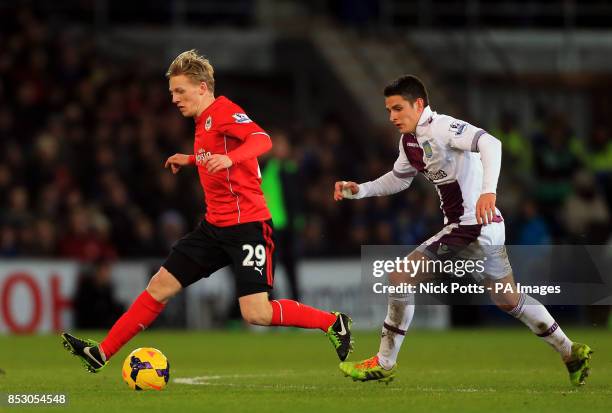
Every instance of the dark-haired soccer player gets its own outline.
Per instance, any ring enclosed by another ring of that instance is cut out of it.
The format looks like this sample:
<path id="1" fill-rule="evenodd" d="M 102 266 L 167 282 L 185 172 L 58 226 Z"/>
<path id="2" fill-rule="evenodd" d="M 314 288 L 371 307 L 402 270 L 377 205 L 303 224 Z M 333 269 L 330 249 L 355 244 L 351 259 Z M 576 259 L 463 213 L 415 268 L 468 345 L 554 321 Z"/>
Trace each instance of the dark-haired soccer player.
<path id="1" fill-rule="evenodd" d="M 175 175 L 182 167 L 196 165 L 205 195 L 206 218 L 191 232 L 177 242 L 158 272 L 151 279 L 147 287 L 114 325 L 101 343 L 77 338 L 67 333 L 61 335 L 66 349 L 81 358 L 90 372 L 98 372 L 118 350 L 133 337 L 152 323 L 163 309 L 168 300 L 182 289 L 226 266 L 232 265 L 238 278 L 237 283 L 240 309 L 244 319 L 251 324 L 269 326 L 289 326 L 322 330 L 327 334 L 341 360 L 345 360 L 351 350 L 351 320 L 346 314 L 326 312 L 288 299 L 269 300 L 268 293 L 273 288 L 274 266 L 274 236 L 271 218 L 260 187 L 261 178 L 257 157 L 270 149 L 272 145 L 269 135 L 246 115 L 240 107 L 222 95 L 215 99 L 213 68 L 207 59 L 190 50 L 179 55 L 171 64 L 166 74 L 172 100 L 183 116 L 195 118 L 194 154 L 176 154 L 168 158 L 165 164 Z"/>
<path id="2" fill-rule="evenodd" d="M 582 386 L 589 372 L 589 364 L 592 351 L 587 345 L 571 342 L 543 305 L 530 296 L 517 292 L 505 247 L 505 226 L 500 212 L 496 207 L 496 189 L 501 166 L 501 142 L 486 132 L 466 122 L 431 111 L 425 86 L 416 76 L 405 75 L 393 81 L 384 90 L 385 104 L 390 120 L 402 135 L 399 141 L 399 155 L 392 170 L 376 180 L 360 184 L 342 181 L 335 184 L 334 200 L 390 195 L 407 189 L 419 171 L 435 186 L 440 197 L 445 226 L 442 230 L 421 245 L 407 257 L 411 260 L 444 260 L 455 257 L 484 257 L 484 280 L 488 288 L 498 283 L 511 287 L 510 292 L 496 293 L 491 290 L 491 298 L 499 308 L 523 322 L 529 329 L 549 344 L 560 354 L 568 369 L 571 383 Z M 358 362 L 344 362 L 340 364 L 341 371 L 355 380 L 373 380 L 390 381 L 395 373 L 397 356 L 414 313 L 414 294 L 389 294 L 388 312 L 383 324 L 379 353 L 372 358 Z M 402 273 L 391 273 L 390 282 L 397 284 L 404 282 L 415 285 L 432 274 L 418 273 L 413 280 Z"/>

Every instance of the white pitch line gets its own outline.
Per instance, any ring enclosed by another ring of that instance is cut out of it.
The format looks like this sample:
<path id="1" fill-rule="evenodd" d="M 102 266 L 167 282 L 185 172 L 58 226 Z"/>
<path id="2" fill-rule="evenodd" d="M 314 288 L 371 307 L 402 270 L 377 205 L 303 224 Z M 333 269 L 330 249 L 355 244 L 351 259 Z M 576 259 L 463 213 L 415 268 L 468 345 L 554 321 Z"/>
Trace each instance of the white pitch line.
<path id="1" fill-rule="evenodd" d="M 280 372 L 275 374 L 245 374 L 223 375 L 213 375 L 179 378 L 173 379 L 173 383 L 190 385 L 213 386 L 230 387 L 268 389 L 286 389 L 309 390 L 316 390 L 317 386 L 297 385 L 275 384 L 259 384 L 245 383 L 219 382 L 219 380 L 234 379 L 266 378 L 281 377 L 285 377 L 289 375 L 287 372 Z"/>
<path id="2" fill-rule="evenodd" d="M 230 383 L 208 382 L 194 382 L 192 383 L 182 382 L 182 384 L 186 384 L 206 386 L 245 388 L 262 389 L 280 389 L 285 390 L 289 389 L 302 390 L 316 390 L 321 388 L 315 386 L 299 385 L 270 384 L 244 384 Z"/>
<path id="3" fill-rule="evenodd" d="M 172 380 L 174 383 L 191 385 L 224 386 L 258 387 L 271 387 L 275 388 L 280 387 L 286 388 L 290 387 L 303 388 L 309 388 L 305 386 L 271 385 L 265 385 L 241 384 L 228 382 L 226 383 L 219 383 L 220 380 L 244 379 L 263 378 L 273 378 L 286 377 L 295 374 L 291 371 L 279 371 L 274 373 L 250 374 L 211 375 L 207 375 L 201 376 L 176 378 Z"/>
<path id="4" fill-rule="evenodd" d="M 173 380 L 175 383 L 182 384 L 207 386 L 230 387 L 247 388 L 270 389 L 285 389 L 308 390 L 316 390 L 320 388 L 316 386 L 279 384 L 259 384 L 245 383 L 241 384 L 228 382 L 226 383 L 215 381 L 220 379 L 233 377 L 238 378 L 265 377 L 273 377 L 276 375 L 229 375 L 227 376 L 201 376 L 190 378 L 178 378 Z M 462 393 L 492 393 L 498 390 L 487 388 L 482 389 L 472 388 L 459 388 L 455 389 L 423 387 L 417 387 L 416 390 L 428 393 L 438 393 L 447 392 Z M 384 391 L 409 391 L 410 389 L 395 387 L 388 387 Z M 330 390 L 327 386 L 326 389 Z"/>
<path id="5" fill-rule="evenodd" d="M 456 389 L 448 388 L 439 388 L 425 387 L 417 386 L 414 390 L 425 392 L 437 393 L 442 392 L 449 393 L 447 392 L 464 393 L 493 393 L 498 391 L 496 389 L 488 388 L 454 388 Z M 412 390 L 411 388 L 407 388 L 404 390 L 408 391 Z"/>
<path id="6" fill-rule="evenodd" d="M 324 387 L 308 385 L 274 384 L 237 383 L 233 382 L 221 382 L 221 380 L 236 379 L 269 378 L 287 377 L 296 374 L 291 371 L 279 371 L 279 372 L 263 374 L 242 374 L 220 375 L 207 375 L 201 376 L 176 378 L 171 381 L 177 384 L 181 384 L 203 386 L 262 389 L 293 390 L 316 390 L 323 389 L 327 390 L 334 389 L 346 391 L 347 387 L 329 386 Z M 420 386 L 410 387 L 397 387 L 391 386 L 380 387 L 386 391 L 391 392 L 402 391 L 406 392 L 417 391 L 428 393 L 495 393 L 499 390 L 492 388 L 476 388 L 472 387 L 458 388 L 440 388 Z M 572 394 L 576 393 L 587 394 L 612 394 L 612 391 L 602 391 L 592 392 L 578 391 L 574 389 L 566 390 L 551 390 L 528 389 L 524 390 L 517 390 L 518 393 L 536 394 L 543 393 Z M 354 388 L 360 389 L 359 385 Z"/>
<path id="7" fill-rule="evenodd" d="M 213 380 L 238 379 L 262 378 L 285 377 L 292 374 L 292 372 L 280 371 L 280 372 L 264 374 L 242 374 L 220 375 L 209 375 L 190 377 L 181 378 L 177 378 L 173 379 L 173 382 L 181 384 L 202 384 L 202 382 L 207 382 Z"/>

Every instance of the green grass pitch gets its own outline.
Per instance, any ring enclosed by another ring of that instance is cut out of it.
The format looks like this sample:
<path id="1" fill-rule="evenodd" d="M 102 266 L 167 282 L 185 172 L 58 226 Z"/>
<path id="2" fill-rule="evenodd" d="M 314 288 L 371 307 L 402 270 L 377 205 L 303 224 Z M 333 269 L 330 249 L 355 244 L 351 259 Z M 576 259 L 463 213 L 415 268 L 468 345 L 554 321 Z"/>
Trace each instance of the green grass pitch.
<path id="1" fill-rule="evenodd" d="M 491 412 L 501 411 L 548 412 L 612 412 L 612 335 L 609 331 L 590 329 L 568 329 L 570 337 L 588 343 L 595 350 L 591 377 L 583 388 L 570 387 L 564 367 L 555 352 L 525 329 L 494 329 L 455 330 L 441 332 L 413 331 L 407 336 L 399 361 L 399 374 L 389 386 L 374 382 L 356 383 L 340 375 L 336 355 L 326 337 L 321 333 L 277 329 L 272 332 L 198 332 L 150 331 L 139 335 L 122 350 L 100 374 L 93 375 L 86 372 L 78 360 L 63 349 L 58 336 L 0 337 L 0 367 L 5 373 L 0 375 L 0 393 L 66 393 L 70 400 L 66 407 L 53 407 L 54 411 L 97 412 L 186 412 L 199 411 L 222 412 L 372 412 L 376 411 Z M 163 392 L 136 392 L 129 390 L 122 380 L 120 372 L 124 357 L 133 349 L 142 346 L 157 347 L 166 354 L 171 363 L 171 381 Z M 356 332 L 356 350 L 350 359 L 360 359 L 374 354 L 378 346 L 378 332 Z M 0 411 L 41 411 L 41 408 L 8 407 L 0 404 Z M 85 332 L 85 336 L 100 340 L 102 332 Z"/>

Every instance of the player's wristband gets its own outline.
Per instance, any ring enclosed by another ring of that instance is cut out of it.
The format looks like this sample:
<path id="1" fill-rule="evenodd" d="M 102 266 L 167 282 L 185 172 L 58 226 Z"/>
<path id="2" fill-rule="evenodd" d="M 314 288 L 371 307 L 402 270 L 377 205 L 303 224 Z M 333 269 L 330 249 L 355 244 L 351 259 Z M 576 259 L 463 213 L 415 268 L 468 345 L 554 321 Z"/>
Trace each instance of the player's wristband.
<path id="1" fill-rule="evenodd" d="M 189 159 L 188 157 L 189 164 L 191 164 L 192 165 L 196 163 L 196 160 L 195 155 L 189 155 Z"/>

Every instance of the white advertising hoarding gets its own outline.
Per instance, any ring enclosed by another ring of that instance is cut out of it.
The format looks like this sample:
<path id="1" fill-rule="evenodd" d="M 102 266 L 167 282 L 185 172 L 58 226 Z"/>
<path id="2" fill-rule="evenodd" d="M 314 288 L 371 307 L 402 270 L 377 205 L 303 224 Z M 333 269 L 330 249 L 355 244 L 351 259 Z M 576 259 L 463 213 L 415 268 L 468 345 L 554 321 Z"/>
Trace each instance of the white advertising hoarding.
<path id="1" fill-rule="evenodd" d="M 71 329 L 73 325 L 73 314 L 72 299 L 76 290 L 81 266 L 77 263 L 70 261 L 6 260 L 0 263 L 0 333 L 21 334 L 54 332 Z M 145 288 L 149 269 L 148 265 L 140 262 L 123 262 L 112 265 L 112 279 L 117 297 L 125 306 L 129 305 L 136 295 Z"/>
<path id="2" fill-rule="evenodd" d="M 70 262 L 32 261 L 5 261 L 0 266 L 0 332 L 19 334 L 40 332 L 59 331 L 72 325 L 72 298 L 76 285 L 78 265 Z"/>
<path id="3" fill-rule="evenodd" d="M 81 267 L 78 263 L 69 261 L 6 260 L 0 263 L 0 334 L 51 333 L 74 328 L 72 300 L 77 288 Z M 298 267 L 299 283 L 302 302 L 322 309 L 342 311 L 351 315 L 357 329 L 380 328 L 386 312 L 385 297 L 378 304 L 363 300 L 359 260 L 304 260 Z M 226 267 L 208 278 L 198 281 L 184 292 L 187 327 L 197 329 L 211 327 L 210 319 L 213 314 L 226 316 L 235 299 L 234 284 L 230 270 Z M 145 287 L 156 266 L 151 266 L 151 261 L 116 262 L 112 267 L 112 279 L 116 298 L 127 308 Z M 446 328 L 449 324 L 448 308 L 444 306 L 425 306 L 416 311 L 414 322 L 416 326 L 434 328 Z M 282 266 L 277 266 L 274 294 L 275 299 L 286 297 L 289 290 Z"/>

